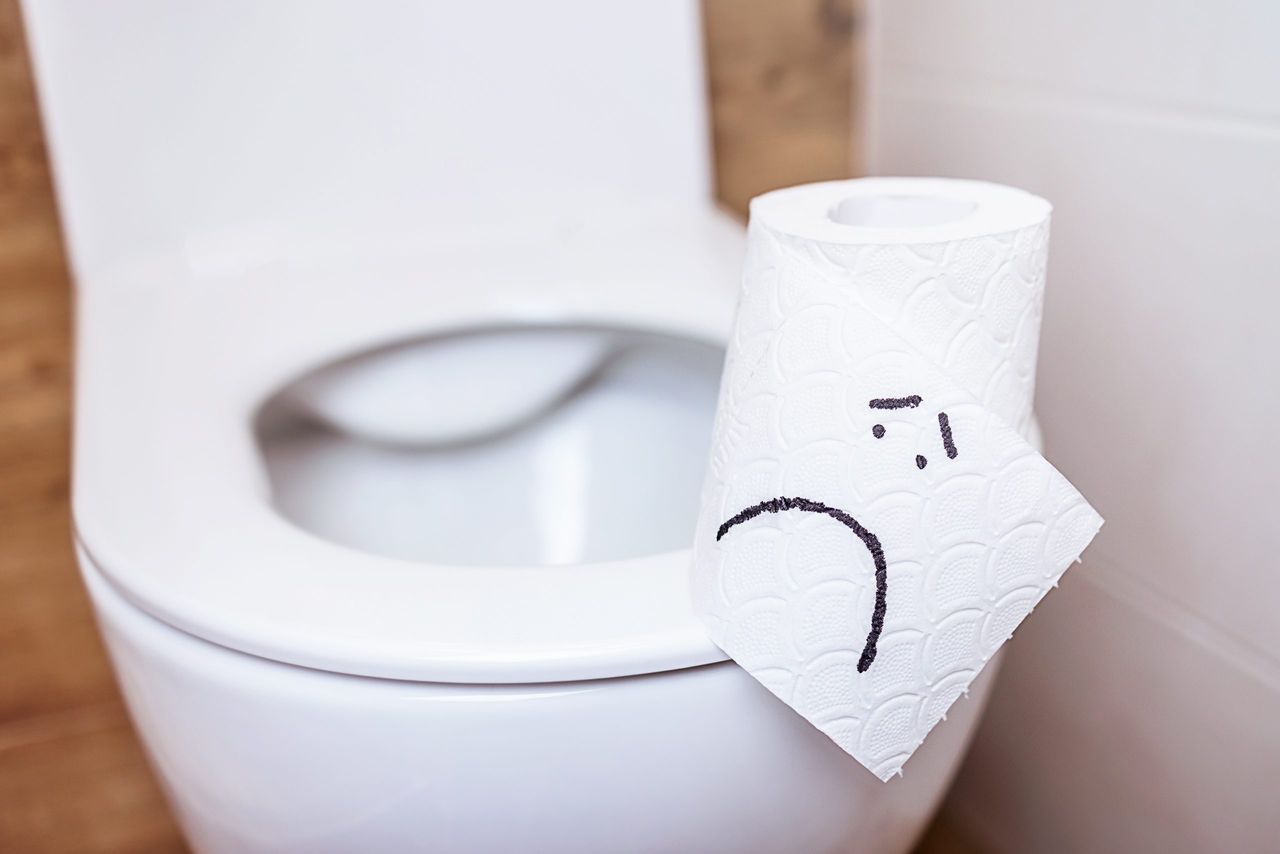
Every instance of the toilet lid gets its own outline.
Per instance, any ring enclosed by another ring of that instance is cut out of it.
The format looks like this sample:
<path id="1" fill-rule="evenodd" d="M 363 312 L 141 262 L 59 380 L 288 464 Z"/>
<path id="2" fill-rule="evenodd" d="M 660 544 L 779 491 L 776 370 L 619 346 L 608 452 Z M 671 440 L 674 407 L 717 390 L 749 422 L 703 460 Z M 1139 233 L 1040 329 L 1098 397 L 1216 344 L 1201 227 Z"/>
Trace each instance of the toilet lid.
<path id="1" fill-rule="evenodd" d="M 475 683 L 550 681 L 611 677 L 724 661 L 692 613 L 687 587 L 688 550 L 596 565 L 517 567 L 444 566 L 372 555 L 331 543 L 292 525 L 274 510 L 252 430 L 255 411 L 280 387 L 317 365 L 388 342 L 466 327 L 525 322 L 627 326 L 719 342 L 727 335 L 742 258 L 741 228 L 712 210 L 611 217 L 568 235 L 545 235 L 534 230 L 411 241 L 359 247 L 337 241 L 273 256 L 229 251 L 146 261 L 79 288 L 74 507 L 77 537 L 86 559 L 131 603 L 178 629 L 237 650 L 303 666 L 375 677 Z"/>

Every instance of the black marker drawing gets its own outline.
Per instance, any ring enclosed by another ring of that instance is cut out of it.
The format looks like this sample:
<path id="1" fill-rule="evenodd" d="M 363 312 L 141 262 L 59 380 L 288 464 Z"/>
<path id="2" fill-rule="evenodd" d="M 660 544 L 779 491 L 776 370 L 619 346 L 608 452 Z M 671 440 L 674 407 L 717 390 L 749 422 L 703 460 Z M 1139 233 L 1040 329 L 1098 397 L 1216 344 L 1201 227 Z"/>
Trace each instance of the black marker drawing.
<path id="1" fill-rule="evenodd" d="M 948 416 L 945 412 L 939 412 L 938 419 L 943 445 L 949 459 L 955 459 L 958 453 L 954 442 L 951 428 Z"/>
<path id="2" fill-rule="evenodd" d="M 882 631 L 887 607 L 887 564 L 879 539 L 843 510 L 801 497 L 778 497 L 747 507 L 720 525 L 716 537 L 717 542 L 732 528 L 750 520 L 763 513 L 777 513 L 793 509 L 808 512 L 824 514 L 842 523 L 856 534 L 870 553 L 875 567 L 875 599 L 870 629 L 856 668 L 861 673 L 868 669 L 876 657 L 878 640 Z"/>
<path id="3" fill-rule="evenodd" d="M 880 410 L 892 410 L 918 407 L 924 401 L 920 395 L 910 395 L 902 398 L 876 398 L 869 401 L 869 408 Z M 937 416 L 943 447 L 949 459 L 955 459 L 958 453 L 955 443 L 948 415 L 944 412 L 939 412 Z M 872 429 L 873 436 L 878 439 L 883 438 L 887 429 L 881 424 L 875 424 Z M 922 455 L 916 454 L 915 462 L 918 469 L 922 470 L 926 467 L 928 460 Z"/>
<path id="4" fill-rule="evenodd" d="M 857 672 L 865 672 L 876 658 L 878 640 L 882 632 L 887 608 L 887 564 L 879 539 L 845 511 L 803 497 L 778 497 L 757 503 L 742 510 L 720 525 L 715 540 L 720 541 L 733 527 L 751 520 L 763 513 L 778 513 L 790 510 L 798 510 L 826 515 L 842 523 L 857 535 L 871 555 L 875 568 L 875 600 L 870 629 L 857 665 Z M 900 398 L 877 398 L 869 401 L 870 408 L 879 410 L 914 409 L 924 401 L 919 394 Z M 943 446 L 948 458 L 956 459 L 957 451 L 949 419 L 945 412 L 939 412 L 937 417 Z M 887 432 L 883 424 L 874 424 L 872 434 L 878 440 Z M 914 460 L 918 469 L 923 470 L 929 461 L 923 455 L 917 454 Z"/>
<path id="5" fill-rule="evenodd" d="M 870 400 L 869 404 L 872 409 L 890 410 L 906 408 L 915 408 L 923 401 L 920 395 L 911 395 L 910 396 L 901 398 L 879 398 Z"/>

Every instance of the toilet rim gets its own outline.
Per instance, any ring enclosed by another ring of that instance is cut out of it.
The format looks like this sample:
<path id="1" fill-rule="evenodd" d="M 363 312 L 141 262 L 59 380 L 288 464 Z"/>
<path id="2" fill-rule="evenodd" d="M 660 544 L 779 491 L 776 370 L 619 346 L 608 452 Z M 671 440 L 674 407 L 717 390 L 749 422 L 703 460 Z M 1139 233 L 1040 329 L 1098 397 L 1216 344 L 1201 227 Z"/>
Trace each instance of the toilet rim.
<path id="1" fill-rule="evenodd" d="M 287 382 L 317 365 L 395 341 L 464 329 L 518 325 L 577 324 L 639 329 L 723 343 L 730 323 L 741 260 L 741 227 L 717 214 L 689 227 L 661 224 L 648 235 L 618 234 L 625 246 L 662 239 L 670 251 L 634 261 L 600 281 L 601 261 L 622 251 L 607 234 L 587 234 L 585 247 L 442 252 L 363 259 L 349 266 L 263 265 L 249 271 L 185 276 L 179 285 L 146 272 L 79 288 L 73 508 L 77 540 L 87 571 L 97 571 L 128 602 L 177 629 L 238 651 L 316 669 L 383 678 L 466 683 L 544 682 L 614 677 L 690 667 L 725 660 L 693 614 L 687 587 L 688 549 L 599 564 L 527 567 L 457 567 L 395 559 L 348 549 L 295 527 L 272 508 L 251 425 L 259 405 Z"/>

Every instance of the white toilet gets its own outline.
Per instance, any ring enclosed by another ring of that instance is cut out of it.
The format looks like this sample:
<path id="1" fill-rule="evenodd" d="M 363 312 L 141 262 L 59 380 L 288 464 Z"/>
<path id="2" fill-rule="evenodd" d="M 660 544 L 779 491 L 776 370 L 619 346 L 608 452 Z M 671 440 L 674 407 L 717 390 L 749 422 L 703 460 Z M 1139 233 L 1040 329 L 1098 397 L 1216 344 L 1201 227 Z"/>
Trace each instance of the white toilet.
<path id="1" fill-rule="evenodd" d="M 741 264 L 742 230 L 710 203 L 698 16 L 693 0 L 479 4 L 421 2 L 169 4 L 163 0 L 31 0 L 25 8 L 78 292 L 78 335 L 74 508 L 80 563 L 132 715 L 189 841 L 198 851 L 896 852 L 908 849 L 937 805 L 981 709 L 993 665 L 894 782 L 882 784 L 711 646 L 690 608 L 685 575 L 719 372 Z"/>

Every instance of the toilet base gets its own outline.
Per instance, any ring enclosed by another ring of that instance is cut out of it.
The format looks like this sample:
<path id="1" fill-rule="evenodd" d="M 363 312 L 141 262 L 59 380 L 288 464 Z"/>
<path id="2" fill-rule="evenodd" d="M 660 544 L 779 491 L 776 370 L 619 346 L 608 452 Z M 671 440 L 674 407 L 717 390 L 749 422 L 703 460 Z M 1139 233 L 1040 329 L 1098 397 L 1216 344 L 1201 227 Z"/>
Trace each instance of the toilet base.
<path id="1" fill-rule="evenodd" d="M 450 685 L 358 677 L 281 664 L 208 643 L 161 623 L 127 602 L 82 553 L 80 564 L 134 721 L 191 845 L 200 852 L 482 851 L 487 852 L 821 851 L 900 852 L 909 850 L 935 809 L 971 736 L 1000 661 L 996 658 L 911 760 L 903 777 L 883 784 L 731 662 L 617 679 L 518 685 Z"/>

